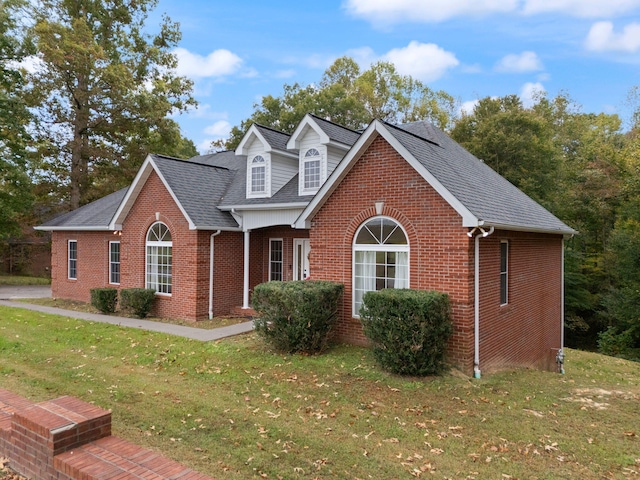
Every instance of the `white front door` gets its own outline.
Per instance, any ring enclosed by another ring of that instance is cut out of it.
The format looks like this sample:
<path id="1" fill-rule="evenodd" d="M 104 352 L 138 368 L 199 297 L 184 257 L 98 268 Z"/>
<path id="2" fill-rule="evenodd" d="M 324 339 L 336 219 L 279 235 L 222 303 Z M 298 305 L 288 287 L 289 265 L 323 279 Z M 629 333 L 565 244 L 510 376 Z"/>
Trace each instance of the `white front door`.
<path id="1" fill-rule="evenodd" d="M 303 280 L 310 277 L 309 262 L 310 243 L 309 239 L 294 239 L 294 280 Z"/>

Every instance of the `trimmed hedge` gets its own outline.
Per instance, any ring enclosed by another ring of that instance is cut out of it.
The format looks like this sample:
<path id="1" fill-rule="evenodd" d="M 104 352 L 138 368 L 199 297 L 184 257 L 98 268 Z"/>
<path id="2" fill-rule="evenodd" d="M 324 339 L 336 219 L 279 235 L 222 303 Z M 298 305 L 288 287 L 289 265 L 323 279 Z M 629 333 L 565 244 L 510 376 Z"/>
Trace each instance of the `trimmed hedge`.
<path id="1" fill-rule="evenodd" d="M 118 297 L 118 292 L 116 288 L 95 288 L 90 290 L 91 304 L 102 313 L 107 314 L 115 313 Z"/>
<path id="2" fill-rule="evenodd" d="M 365 293 L 360 313 L 365 335 L 372 341 L 374 358 L 384 369 L 397 374 L 422 376 L 440 373 L 445 369 L 444 359 L 448 340 L 453 330 L 448 295 L 439 292 L 402 289 L 387 289 Z"/>
<path id="3" fill-rule="evenodd" d="M 122 289 L 120 293 L 120 300 L 121 308 L 132 311 L 138 318 L 145 318 L 152 309 L 155 298 L 155 289 L 133 288 L 128 289 Z"/>
<path id="4" fill-rule="evenodd" d="M 344 289 L 342 284 L 324 281 L 305 280 L 286 282 L 269 282 L 260 284 L 255 287 L 252 297 L 252 307 L 257 311 L 258 315 L 254 322 L 256 332 L 278 351 L 288 353 L 301 353 L 312 354 L 321 352 L 326 349 L 331 331 L 337 318 L 338 305 Z"/>

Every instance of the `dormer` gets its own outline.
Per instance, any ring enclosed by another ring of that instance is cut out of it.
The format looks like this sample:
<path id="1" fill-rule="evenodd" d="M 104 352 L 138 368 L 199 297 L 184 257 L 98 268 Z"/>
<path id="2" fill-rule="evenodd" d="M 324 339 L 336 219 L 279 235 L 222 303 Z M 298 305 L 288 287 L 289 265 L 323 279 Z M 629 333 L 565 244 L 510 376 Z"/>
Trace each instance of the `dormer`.
<path id="1" fill-rule="evenodd" d="M 246 198 L 269 198 L 294 177 L 298 170 L 298 152 L 287 151 L 286 147 L 289 135 L 255 124 L 249 128 L 235 151 L 236 155 L 246 155 L 247 166 L 246 171 Z"/>
<path id="2" fill-rule="evenodd" d="M 298 166 L 299 182 L 298 188 L 299 195 L 314 195 L 324 183 L 334 169 L 359 136 L 359 133 L 333 123 L 310 114 L 307 114 L 300 123 L 286 145 L 289 150 L 299 150 Z"/>

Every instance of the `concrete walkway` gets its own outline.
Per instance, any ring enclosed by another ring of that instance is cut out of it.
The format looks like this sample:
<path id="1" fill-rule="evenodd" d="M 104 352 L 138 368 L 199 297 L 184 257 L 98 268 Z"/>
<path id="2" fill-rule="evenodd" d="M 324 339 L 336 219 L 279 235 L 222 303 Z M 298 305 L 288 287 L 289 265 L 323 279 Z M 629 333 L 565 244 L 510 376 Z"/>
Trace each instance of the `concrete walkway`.
<path id="1" fill-rule="evenodd" d="M 103 323 L 107 323 L 131 328 L 135 328 L 174 335 L 201 341 L 212 341 L 253 331 L 253 322 L 249 321 L 215 329 L 204 329 L 140 319 L 82 312 L 12 301 L 12 299 L 23 298 L 43 298 L 51 295 L 51 290 L 47 287 L 12 287 L 0 286 L 0 305 L 9 307 L 20 308 L 44 313 Z M 48 295 L 42 293 L 48 288 Z"/>

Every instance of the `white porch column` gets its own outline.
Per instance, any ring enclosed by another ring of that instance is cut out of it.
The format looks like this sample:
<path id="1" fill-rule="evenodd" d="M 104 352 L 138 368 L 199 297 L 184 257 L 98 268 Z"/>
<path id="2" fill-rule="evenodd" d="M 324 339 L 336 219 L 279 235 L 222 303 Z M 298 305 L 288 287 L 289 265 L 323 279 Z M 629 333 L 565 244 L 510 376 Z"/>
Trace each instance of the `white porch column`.
<path id="1" fill-rule="evenodd" d="M 244 231 L 244 275 L 243 298 L 243 304 L 242 309 L 249 309 L 249 262 L 250 254 L 249 256 L 250 248 L 250 231 L 246 230 L 248 231 Z"/>

